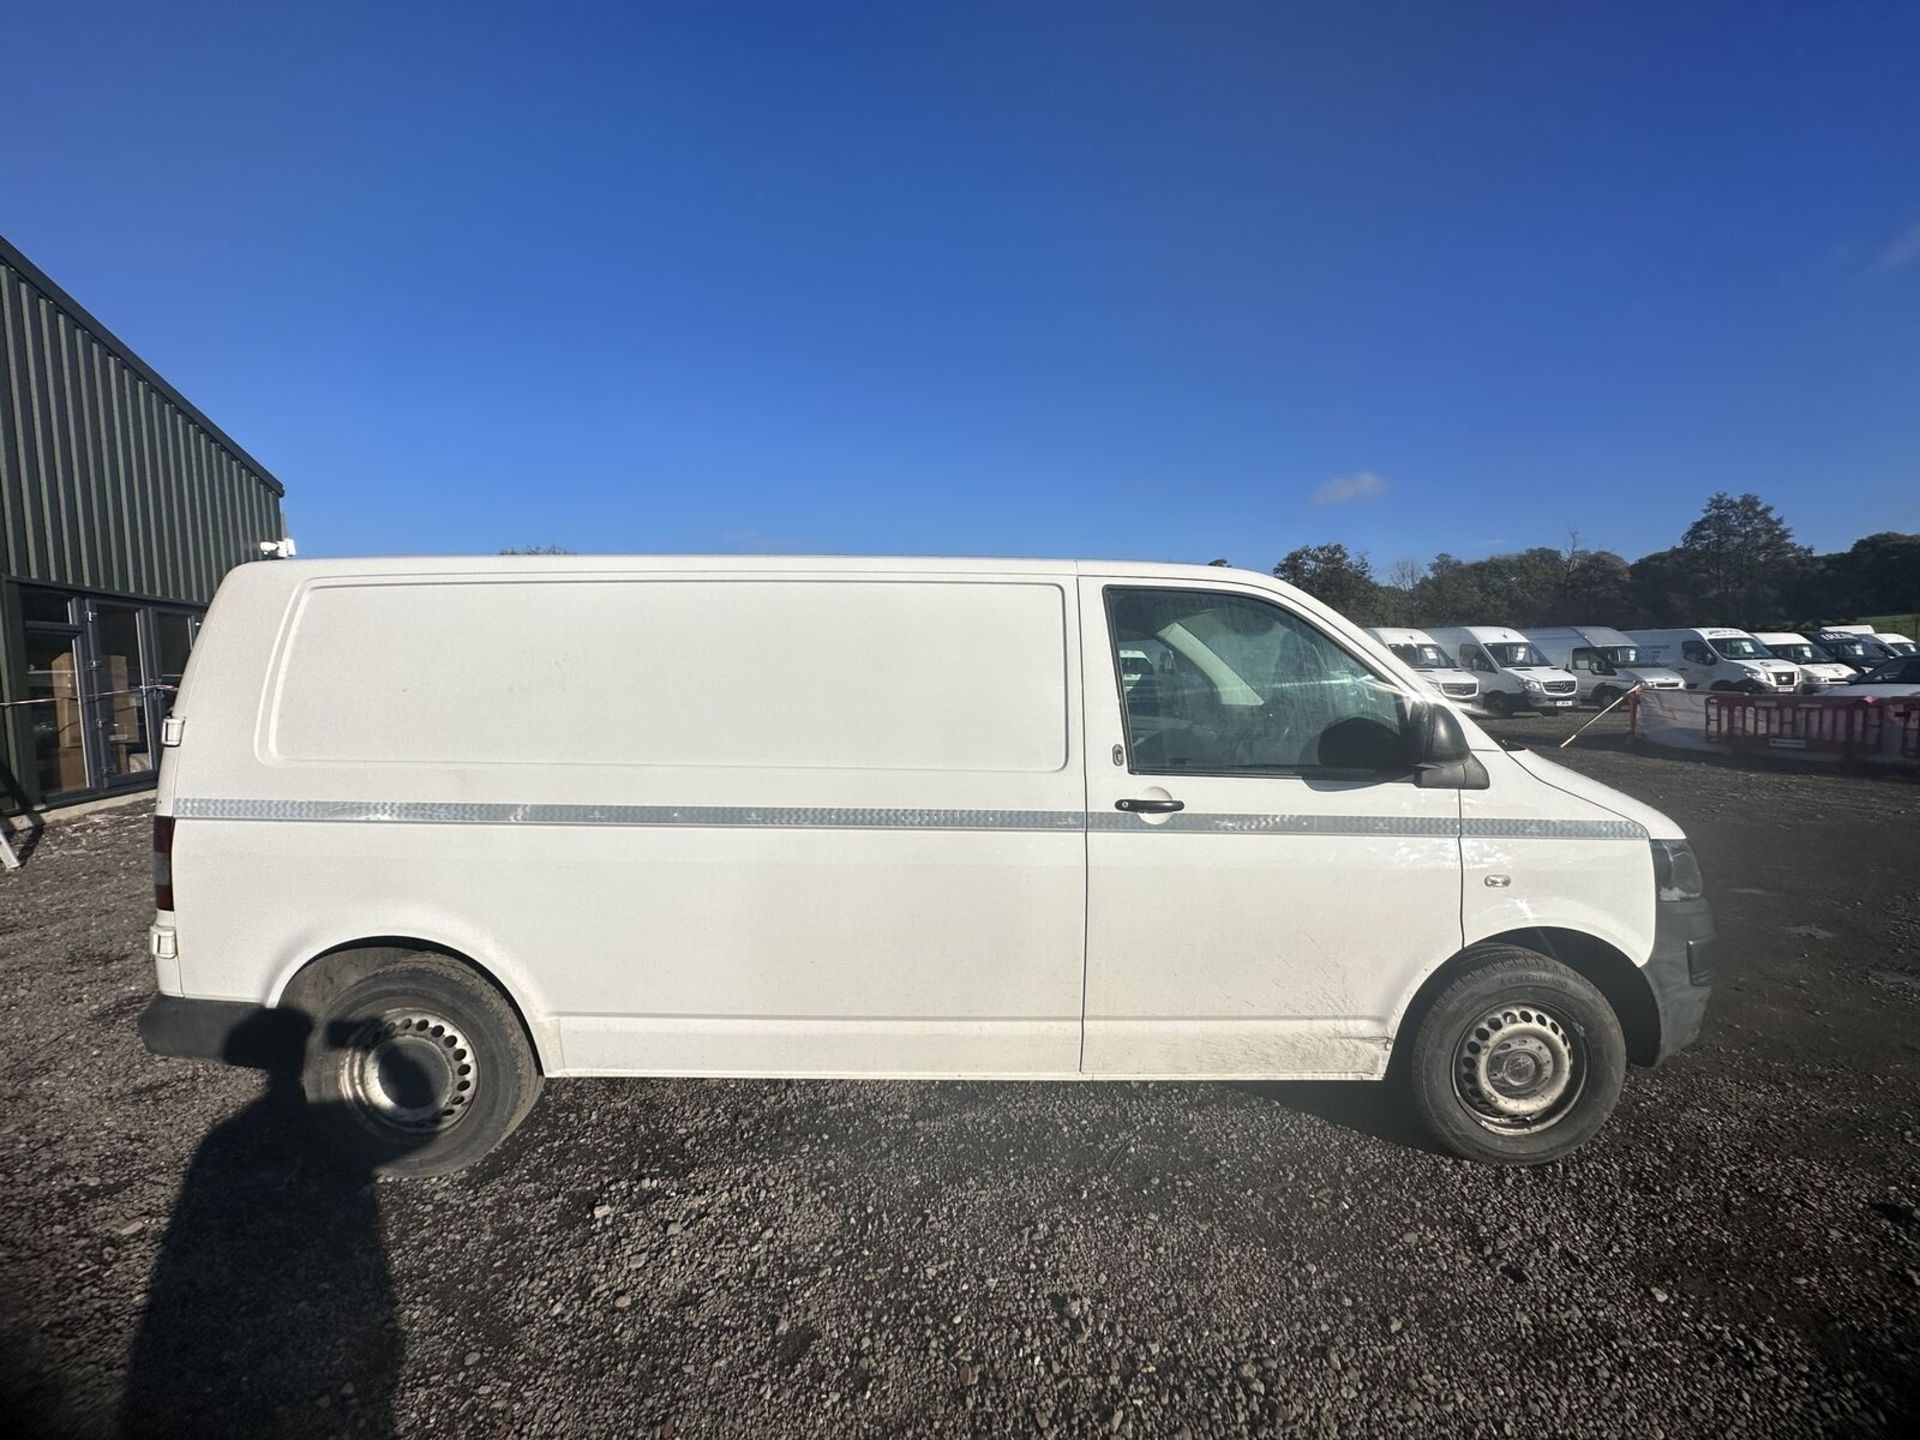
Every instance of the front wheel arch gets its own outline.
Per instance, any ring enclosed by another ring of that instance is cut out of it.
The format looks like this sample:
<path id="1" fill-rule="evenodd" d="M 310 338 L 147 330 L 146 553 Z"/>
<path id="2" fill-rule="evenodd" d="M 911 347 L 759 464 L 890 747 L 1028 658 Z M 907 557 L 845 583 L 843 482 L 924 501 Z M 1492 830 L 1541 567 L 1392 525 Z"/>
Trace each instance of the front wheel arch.
<path id="1" fill-rule="evenodd" d="M 1415 1033 L 1435 997 L 1466 969 L 1478 964 L 1483 947 L 1510 946 L 1533 951 L 1567 966 L 1596 987 L 1611 1006 L 1626 1038 L 1629 1061 L 1638 1066 L 1654 1065 L 1659 1053 L 1660 1033 L 1659 1015 L 1653 994 L 1640 967 L 1614 946 L 1585 932 L 1557 927 L 1529 927 L 1486 936 L 1452 956 L 1426 977 L 1403 1009 L 1396 1028 L 1389 1068 L 1402 1070 Z"/>

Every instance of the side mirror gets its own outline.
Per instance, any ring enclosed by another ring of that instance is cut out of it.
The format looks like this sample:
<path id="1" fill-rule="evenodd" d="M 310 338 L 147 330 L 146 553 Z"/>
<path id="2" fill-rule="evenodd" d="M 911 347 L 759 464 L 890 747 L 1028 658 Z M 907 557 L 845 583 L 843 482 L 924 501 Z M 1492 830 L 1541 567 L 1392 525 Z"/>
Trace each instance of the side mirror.
<path id="1" fill-rule="evenodd" d="M 1458 715 L 1450 704 L 1427 701 L 1415 707 L 1411 719 L 1413 759 L 1417 785 L 1421 788 L 1478 789 L 1490 788 L 1490 777 L 1484 765 L 1473 753 Z"/>

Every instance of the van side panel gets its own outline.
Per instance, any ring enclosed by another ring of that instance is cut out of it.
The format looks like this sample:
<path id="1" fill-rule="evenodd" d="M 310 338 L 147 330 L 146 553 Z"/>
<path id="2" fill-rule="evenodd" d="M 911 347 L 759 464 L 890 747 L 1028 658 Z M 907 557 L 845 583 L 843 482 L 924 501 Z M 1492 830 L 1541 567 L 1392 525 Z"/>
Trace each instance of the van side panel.
<path id="1" fill-rule="evenodd" d="M 302 574 L 297 567 L 255 566 L 201 657 L 175 777 L 177 924 L 185 989 L 196 997 L 268 1000 L 315 953 L 355 939 L 402 934 L 454 948 L 497 973 L 533 1024 L 549 1074 L 1077 1074 L 1085 927 L 1085 784 L 1081 763 L 1076 598 L 1064 574 L 584 573 L 576 564 L 555 575 Z"/>

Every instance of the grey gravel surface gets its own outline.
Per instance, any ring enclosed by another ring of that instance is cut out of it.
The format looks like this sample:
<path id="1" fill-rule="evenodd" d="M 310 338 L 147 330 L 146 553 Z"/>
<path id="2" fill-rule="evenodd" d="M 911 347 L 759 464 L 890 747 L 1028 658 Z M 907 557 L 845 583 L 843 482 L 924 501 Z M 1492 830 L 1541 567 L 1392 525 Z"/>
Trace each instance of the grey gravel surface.
<path id="1" fill-rule="evenodd" d="M 315 1154 L 301 1116 L 254 1073 L 147 1057 L 132 1025 L 148 994 L 145 809 L 106 812 L 52 828 L 24 871 L 0 879 L 0 1406 L 35 1429 L 58 1433 L 550 1435 L 1875 1434 L 1912 1422 L 1920 1350 L 1920 785 L 1884 777 L 1772 772 L 1631 751 L 1610 720 L 1566 762 L 1668 810 L 1693 834 L 1721 916 L 1721 981 L 1702 1043 L 1658 1071 L 1633 1071 L 1614 1124 L 1571 1160 L 1525 1172 L 1472 1167 L 1422 1149 L 1384 1086 L 558 1082 L 503 1152 L 454 1178 L 372 1183 Z M 1496 727 L 1536 742 L 1568 727 L 1540 720 Z"/>

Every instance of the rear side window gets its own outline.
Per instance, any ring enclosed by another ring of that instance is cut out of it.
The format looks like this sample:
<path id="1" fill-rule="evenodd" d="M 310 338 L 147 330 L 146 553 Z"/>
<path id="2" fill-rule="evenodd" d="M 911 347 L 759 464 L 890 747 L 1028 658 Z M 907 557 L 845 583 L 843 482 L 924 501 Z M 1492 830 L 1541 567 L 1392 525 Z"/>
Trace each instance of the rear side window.
<path id="1" fill-rule="evenodd" d="M 269 758 L 287 762 L 773 767 L 866 770 L 1052 771 L 1067 762 L 1067 698 L 1064 591 L 1047 583 L 543 580 L 502 582 L 363 582 L 315 585 L 303 598 L 281 655 L 267 725 Z"/>
<path id="2" fill-rule="evenodd" d="M 1252 597 L 1210 591 L 1113 588 L 1106 592 L 1109 626 L 1126 727 L 1130 768 L 1136 773 L 1262 774 L 1323 770 L 1375 773 L 1405 770 L 1398 691 L 1319 629 L 1289 611 Z M 1129 653 L 1160 656 L 1152 670 L 1130 676 Z"/>

